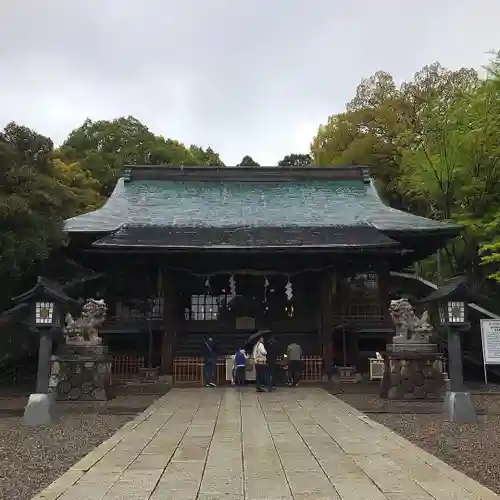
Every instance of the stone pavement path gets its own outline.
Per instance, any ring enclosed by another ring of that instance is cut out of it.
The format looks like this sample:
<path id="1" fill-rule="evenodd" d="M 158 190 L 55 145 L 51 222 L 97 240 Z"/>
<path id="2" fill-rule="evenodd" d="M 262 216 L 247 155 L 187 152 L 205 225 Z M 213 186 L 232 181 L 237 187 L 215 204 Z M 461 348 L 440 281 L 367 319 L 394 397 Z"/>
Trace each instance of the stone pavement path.
<path id="1" fill-rule="evenodd" d="M 432 500 L 487 500 L 500 499 L 497 495 L 321 389 L 312 388 L 280 389 L 276 392 L 258 394 L 249 387 L 241 391 L 232 388 L 174 389 L 85 457 L 32 500 L 263 500 Z"/>

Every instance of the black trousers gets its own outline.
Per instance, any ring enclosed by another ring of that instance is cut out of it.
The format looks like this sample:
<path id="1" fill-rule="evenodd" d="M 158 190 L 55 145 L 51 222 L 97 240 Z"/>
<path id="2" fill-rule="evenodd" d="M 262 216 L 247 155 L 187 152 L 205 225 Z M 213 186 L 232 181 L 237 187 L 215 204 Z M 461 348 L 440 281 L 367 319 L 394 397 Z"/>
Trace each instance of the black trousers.
<path id="1" fill-rule="evenodd" d="M 235 384 L 238 385 L 243 385 L 245 384 L 246 374 L 246 369 L 244 366 L 240 366 L 235 368 Z"/>
<path id="2" fill-rule="evenodd" d="M 301 360 L 290 360 L 289 363 L 289 382 L 293 385 L 297 385 L 300 381 L 301 373 L 302 369 L 302 365 Z"/>
<path id="3" fill-rule="evenodd" d="M 204 363 L 204 380 L 205 384 L 215 383 L 216 371 L 216 360 L 211 359 L 207 359 Z"/>
<path id="4" fill-rule="evenodd" d="M 272 387 L 277 387 L 275 386 L 279 384 L 279 374 L 280 372 L 279 367 L 276 362 L 271 362 L 269 363 L 268 364 L 268 369 L 269 385 Z"/>

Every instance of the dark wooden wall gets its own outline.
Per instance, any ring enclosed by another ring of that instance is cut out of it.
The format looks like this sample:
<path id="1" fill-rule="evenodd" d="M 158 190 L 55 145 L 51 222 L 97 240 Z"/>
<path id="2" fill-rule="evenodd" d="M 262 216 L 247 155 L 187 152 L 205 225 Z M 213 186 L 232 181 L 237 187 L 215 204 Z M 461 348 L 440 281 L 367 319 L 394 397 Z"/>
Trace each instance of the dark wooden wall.
<path id="1" fill-rule="evenodd" d="M 389 289 L 388 282 L 389 263 L 385 260 L 335 259 L 330 262 L 331 268 L 314 271 L 315 259 L 293 256 L 288 261 L 281 255 L 281 274 L 268 273 L 267 301 L 264 303 L 264 283 L 266 270 L 271 270 L 277 259 L 252 260 L 252 264 L 259 273 L 238 274 L 236 278 L 236 290 L 254 302 L 255 329 L 270 329 L 278 333 L 309 333 L 311 342 L 317 345 L 317 354 L 323 354 L 326 367 L 341 363 L 342 343 L 340 325 L 347 325 L 348 364 L 358 364 L 360 356 L 365 358 L 371 349 L 363 349 L 363 341 L 367 344 L 374 339 L 390 339 L 391 333 L 388 312 Z M 150 321 L 155 331 L 155 351 L 160 351 L 162 372 L 170 373 L 177 346 L 185 335 L 235 331 L 236 314 L 225 314 L 216 320 L 194 320 L 185 318 L 185 310 L 190 307 L 191 295 L 229 293 L 229 272 L 210 277 L 208 288 L 206 284 L 207 276 L 199 272 L 200 263 L 187 258 L 173 267 L 168 259 L 151 257 L 147 259 L 117 258 L 106 261 L 106 275 L 100 283 L 94 283 L 94 292 L 105 298 L 109 305 L 109 319 L 103 330 L 119 335 L 121 330 L 144 336 L 143 317 L 123 317 L 123 307 L 118 309 L 117 304 L 128 303 L 135 298 L 161 296 L 161 312 Z M 375 273 L 377 278 L 376 287 L 355 283 L 356 273 Z M 293 298 L 289 303 L 285 296 L 285 286 L 289 271 L 293 289 Z M 289 316 L 284 307 L 294 305 L 293 317 Z M 243 270 L 244 261 L 235 263 Z M 87 295 L 92 295 L 92 290 L 86 290 Z"/>

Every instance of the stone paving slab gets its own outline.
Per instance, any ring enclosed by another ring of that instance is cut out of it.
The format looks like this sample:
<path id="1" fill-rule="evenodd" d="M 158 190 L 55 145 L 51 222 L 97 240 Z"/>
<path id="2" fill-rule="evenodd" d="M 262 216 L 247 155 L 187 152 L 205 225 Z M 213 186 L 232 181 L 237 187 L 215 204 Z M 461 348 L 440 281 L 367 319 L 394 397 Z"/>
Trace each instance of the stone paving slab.
<path id="1" fill-rule="evenodd" d="M 257 393 L 249 387 L 242 390 L 231 388 L 174 389 L 126 425 L 107 441 L 100 445 L 32 500 L 360 500 L 500 500 L 499 496 L 323 390 L 315 388 L 280 389 L 273 393 Z"/>

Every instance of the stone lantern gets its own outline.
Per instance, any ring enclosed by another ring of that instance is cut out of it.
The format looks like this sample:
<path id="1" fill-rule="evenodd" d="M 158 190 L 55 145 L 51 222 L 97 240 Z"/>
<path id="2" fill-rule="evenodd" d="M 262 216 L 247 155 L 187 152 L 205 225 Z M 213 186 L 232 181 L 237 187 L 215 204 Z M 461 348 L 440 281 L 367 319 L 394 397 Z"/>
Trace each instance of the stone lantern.
<path id="1" fill-rule="evenodd" d="M 446 282 L 425 298 L 422 302 L 433 303 L 437 305 L 437 315 L 440 326 L 447 332 L 448 358 L 450 386 L 445 396 L 444 409 L 446 416 L 450 421 L 458 423 L 475 423 L 477 419 L 470 393 L 465 388 L 463 382 L 463 374 L 461 340 L 461 334 L 471 328 L 468 319 L 468 302 L 473 299 L 472 294 L 468 288 L 465 277 L 456 277 Z"/>
<path id="2" fill-rule="evenodd" d="M 62 323 L 65 309 L 71 305 L 75 305 L 79 303 L 67 295 L 55 284 L 39 276 L 36 285 L 26 292 L 12 299 L 22 310 L 27 315 L 24 320 L 30 328 L 36 331 L 39 337 L 38 366 L 36 384 L 36 392 L 30 395 L 24 414 L 23 423 L 30 426 L 46 425 L 55 422 L 58 418 L 55 406 L 55 399 L 49 388 L 50 369 L 53 340 L 62 336 Z"/>

